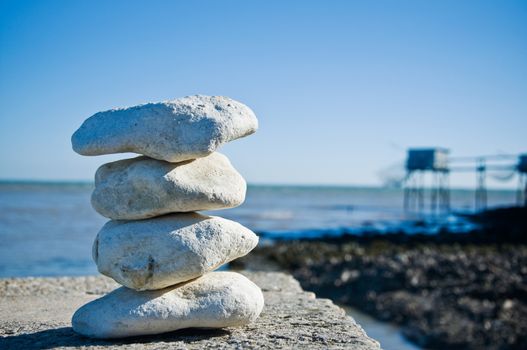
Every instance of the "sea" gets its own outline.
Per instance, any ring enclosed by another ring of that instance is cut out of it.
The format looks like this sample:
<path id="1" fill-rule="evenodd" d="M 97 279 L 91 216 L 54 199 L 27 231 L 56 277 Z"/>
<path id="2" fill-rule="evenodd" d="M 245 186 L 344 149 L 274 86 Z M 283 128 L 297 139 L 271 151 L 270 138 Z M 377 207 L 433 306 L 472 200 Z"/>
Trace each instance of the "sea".
<path id="1" fill-rule="evenodd" d="M 452 231 L 466 232 L 473 226 L 460 215 L 435 213 L 427 210 L 421 213 L 405 213 L 402 207 L 403 194 L 401 189 L 389 188 L 318 186 L 277 186 L 249 185 L 245 202 L 239 207 L 226 210 L 204 212 L 237 221 L 259 234 L 263 245 L 278 239 L 287 239 L 307 237 L 336 236 L 346 233 L 361 234 L 367 231 L 386 232 L 404 231 L 408 233 L 425 231 L 432 235 L 445 227 Z M 98 231 L 107 220 L 93 210 L 90 203 L 90 196 L 93 189 L 93 183 L 23 182 L 0 182 L 0 277 L 51 276 L 97 274 L 96 268 L 91 259 L 91 248 L 93 240 Z M 451 190 L 451 205 L 454 213 L 465 213 L 474 211 L 474 190 Z M 514 204 L 516 192 L 509 190 L 493 190 L 488 192 L 488 207 L 504 206 Z"/>
<path id="2" fill-rule="evenodd" d="M 260 237 L 261 244 L 269 244 L 278 239 L 309 238 L 347 234 L 363 234 L 371 231 L 385 233 L 404 231 L 409 234 L 424 231 L 429 234 L 435 234 L 443 228 L 462 234 L 472 229 L 474 225 L 467 221 L 462 214 L 474 212 L 474 190 L 451 189 L 451 213 L 439 213 L 426 209 L 420 213 L 403 211 L 403 191 L 397 188 L 322 186 L 249 185 L 245 202 L 237 208 L 204 213 L 237 221 L 256 232 Z M 73 276 L 98 274 L 91 257 L 92 243 L 98 231 L 107 220 L 95 212 L 90 205 L 90 197 L 94 184 L 87 182 L 24 182 L 2 181 L 0 187 L 0 278 L 36 276 Z M 374 320 L 352 309 L 348 309 L 369 334 L 381 341 L 385 349 L 417 349 L 402 339 L 397 328 Z M 515 203 L 516 193 L 511 190 L 489 190 L 488 195 L 488 207 L 508 206 Z"/>

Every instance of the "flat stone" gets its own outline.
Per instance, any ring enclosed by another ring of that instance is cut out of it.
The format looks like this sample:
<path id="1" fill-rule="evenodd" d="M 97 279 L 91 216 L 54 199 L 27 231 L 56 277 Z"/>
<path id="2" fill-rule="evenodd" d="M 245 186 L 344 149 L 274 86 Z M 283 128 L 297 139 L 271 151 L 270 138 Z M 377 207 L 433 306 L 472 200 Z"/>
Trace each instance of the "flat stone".
<path id="1" fill-rule="evenodd" d="M 127 152 L 137 153 L 161 160 L 176 162 L 203 157 L 213 152 L 220 146 L 225 143 L 254 133 L 258 127 L 258 121 L 250 108 L 239 102 L 227 97 L 198 95 L 186 97 L 164 102 L 152 103 L 126 108 L 115 109 L 97 113 L 86 120 L 72 136 L 72 144 L 74 151 L 80 154 L 89 156 Z"/>
<path id="2" fill-rule="evenodd" d="M 106 295 L 83 306 L 73 314 L 72 323 L 74 331 L 85 336 L 104 339 L 156 334 L 164 333 L 186 328 L 219 328 L 244 326 L 254 321 L 260 314 L 264 304 L 263 296 L 259 287 L 242 275 L 234 272 L 211 272 L 194 280 L 168 288 L 160 290 L 139 292 L 123 287 L 117 289 Z"/>
<path id="3" fill-rule="evenodd" d="M 93 257 L 100 273 L 112 278 L 122 285 L 137 290 L 151 290 L 163 288 L 196 278 L 250 252 L 258 244 L 258 237 L 250 230 L 236 222 L 218 217 L 207 216 L 195 213 L 173 214 L 151 219 L 132 221 L 110 221 L 104 225 L 96 237 L 93 247 Z"/>
<path id="4" fill-rule="evenodd" d="M 146 157 L 140 157 L 113 162 L 102 165 L 97 171 L 95 177 L 95 188 L 91 198 L 92 205 L 97 212 L 106 217 L 119 220 L 132 220 L 148 218 L 175 212 L 184 212 L 230 208 L 240 205 L 244 201 L 246 192 L 246 183 L 243 178 L 234 168 L 226 156 L 218 153 L 214 153 L 208 156 L 194 160 L 177 163 L 161 161 Z"/>
<path id="5" fill-rule="evenodd" d="M 302 291 L 297 281 L 289 275 L 280 273 L 242 272 L 262 289 L 265 301 L 264 309 L 256 321 L 247 326 L 217 330 L 188 329 L 159 335 L 130 338 L 123 340 L 101 340 L 83 337 L 74 332 L 70 324 L 71 316 L 78 307 L 97 298 L 119 286 L 113 280 L 103 276 L 46 278 L 22 278 L 0 279 L 0 349 L 102 349 L 108 350 L 121 349 L 268 349 L 347 349 L 368 350 L 379 349 L 379 344 L 367 336 L 360 326 L 340 308 L 327 299 L 318 299 L 311 293 Z"/>

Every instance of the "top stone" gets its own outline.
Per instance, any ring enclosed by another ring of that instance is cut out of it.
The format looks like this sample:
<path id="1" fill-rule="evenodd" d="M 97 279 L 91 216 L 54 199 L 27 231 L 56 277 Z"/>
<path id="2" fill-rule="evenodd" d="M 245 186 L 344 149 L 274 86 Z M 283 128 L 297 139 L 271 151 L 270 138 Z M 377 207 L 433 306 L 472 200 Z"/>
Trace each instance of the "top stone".
<path id="1" fill-rule="evenodd" d="M 254 133 L 258 127 L 258 122 L 252 110 L 245 105 L 227 97 L 195 95 L 164 102 L 145 104 L 133 107 L 116 109 L 97 113 L 86 120 L 72 136 L 72 145 L 75 152 L 88 156 L 127 152 L 139 153 L 157 159 L 172 162 L 177 162 L 204 157 L 212 153 L 220 146 L 225 143 Z"/>

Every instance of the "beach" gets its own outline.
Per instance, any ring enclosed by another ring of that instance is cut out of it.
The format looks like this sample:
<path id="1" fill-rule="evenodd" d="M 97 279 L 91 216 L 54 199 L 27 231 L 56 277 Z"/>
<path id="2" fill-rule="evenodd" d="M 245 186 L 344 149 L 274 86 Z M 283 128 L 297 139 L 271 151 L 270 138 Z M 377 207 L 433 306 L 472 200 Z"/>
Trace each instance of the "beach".
<path id="1" fill-rule="evenodd" d="M 339 187 L 249 186 L 246 204 L 234 209 L 207 213 L 239 221 L 260 235 L 260 245 L 246 257 L 231 264 L 226 268 L 259 271 L 287 271 L 299 280 L 303 288 L 343 306 L 351 306 L 350 314 L 357 310 L 373 317 L 363 324 L 365 330 L 394 325 L 399 331 L 403 346 L 411 350 L 413 345 L 429 348 L 493 348 L 517 348 L 525 339 L 527 285 L 526 281 L 527 249 L 523 240 L 522 213 L 514 220 L 500 212 L 484 216 L 470 216 L 473 192 L 465 190 L 453 190 L 453 207 L 460 214 L 442 216 L 431 213 L 405 215 L 401 207 L 402 193 L 396 189 Z M 5 243 L 0 248 L 0 277 L 55 276 L 73 276 L 96 275 L 97 271 L 91 259 L 91 246 L 96 233 L 106 221 L 90 208 L 89 199 L 93 187 L 92 183 L 1 183 L 0 188 L 0 234 Z M 507 205 L 514 201 L 514 191 L 489 191 L 490 205 Z M 386 342 L 399 341 L 392 335 Z M 386 339 L 377 339 L 382 344 Z"/>

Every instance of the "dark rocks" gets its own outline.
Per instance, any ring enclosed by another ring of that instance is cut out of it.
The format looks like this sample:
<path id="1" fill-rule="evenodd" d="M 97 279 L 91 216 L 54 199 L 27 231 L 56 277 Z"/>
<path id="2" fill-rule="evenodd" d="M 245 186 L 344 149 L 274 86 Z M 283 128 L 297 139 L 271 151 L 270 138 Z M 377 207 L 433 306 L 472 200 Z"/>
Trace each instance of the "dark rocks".
<path id="1" fill-rule="evenodd" d="M 399 243 L 377 237 L 367 242 L 356 243 L 348 237 L 330 242 L 318 241 L 302 241 L 276 242 L 274 246 L 257 248 L 252 254 L 267 258 L 281 267 L 291 271 L 305 289 L 313 291 L 320 296 L 330 298 L 337 302 L 354 306 L 380 319 L 401 324 L 405 337 L 424 347 L 439 349 L 521 349 L 527 342 L 527 244 L 485 244 Z"/>

